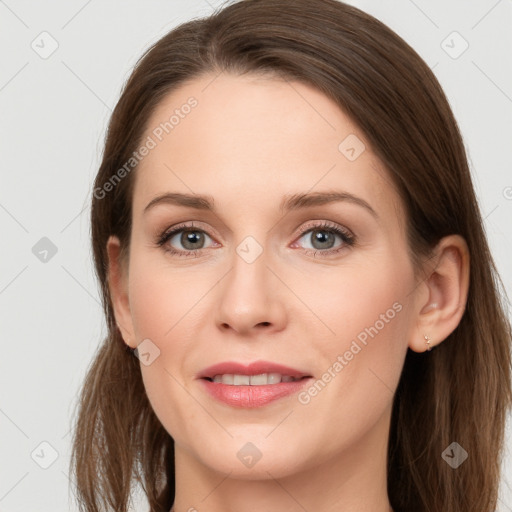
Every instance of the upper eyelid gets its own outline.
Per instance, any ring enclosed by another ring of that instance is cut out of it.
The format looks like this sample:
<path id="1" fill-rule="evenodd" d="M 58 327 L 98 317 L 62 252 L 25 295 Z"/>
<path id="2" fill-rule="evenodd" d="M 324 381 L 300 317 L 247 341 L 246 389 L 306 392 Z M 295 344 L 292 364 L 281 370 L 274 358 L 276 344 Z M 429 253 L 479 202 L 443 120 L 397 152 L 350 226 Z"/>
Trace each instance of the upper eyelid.
<path id="1" fill-rule="evenodd" d="M 187 222 L 179 223 L 164 230 L 161 236 L 171 235 L 174 236 L 178 233 L 182 231 L 199 231 L 203 232 L 211 238 L 210 230 L 203 227 L 201 221 L 190 221 L 190 223 Z"/>
<path id="2" fill-rule="evenodd" d="M 313 221 L 309 221 L 302 225 L 299 231 L 299 235 L 301 236 L 311 230 L 317 228 L 328 230 L 330 229 L 334 230 L 338 230 L 354 236 L 351 230 L 343 225 L 332 221 L 325 220 L 321 220 Z"/>

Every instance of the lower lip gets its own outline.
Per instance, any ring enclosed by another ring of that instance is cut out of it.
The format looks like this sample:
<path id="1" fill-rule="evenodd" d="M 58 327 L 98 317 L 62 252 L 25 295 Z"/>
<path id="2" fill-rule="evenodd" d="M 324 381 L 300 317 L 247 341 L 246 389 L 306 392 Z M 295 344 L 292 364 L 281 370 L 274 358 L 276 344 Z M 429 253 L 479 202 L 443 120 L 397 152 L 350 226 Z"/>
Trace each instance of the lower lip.
<path id="1" fill-rule="evenodd" d="M 207 391 L 212 397 L 233 407 L 246 408 L 253 408 L 260 407 L 279 399 L 293 394 L 298 392 L 312 379 L 309 377 L 297 381 L 289 382 L 283 382 L 278 384 L 256 385 L 230 385 L 219 383 L 215 383 L 205 379 L 201 379 L 204 386 Z"/>

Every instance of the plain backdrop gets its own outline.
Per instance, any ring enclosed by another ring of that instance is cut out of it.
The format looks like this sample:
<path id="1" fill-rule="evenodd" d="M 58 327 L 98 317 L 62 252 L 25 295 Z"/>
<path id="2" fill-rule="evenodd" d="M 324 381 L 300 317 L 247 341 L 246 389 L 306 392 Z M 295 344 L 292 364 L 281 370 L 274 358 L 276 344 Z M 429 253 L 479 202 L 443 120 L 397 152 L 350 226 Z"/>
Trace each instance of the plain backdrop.
<path id="1" fill-rule="evenodd" d="M 222 2 L 213 0 L 133 1 L 96 0 L 31 2 L 24 0 L 0 0 L 0 131 L 1 150 L 0 223 L 0 324 L 1 332 L 0 401 L 0 512 L 51 511 L 77 511 L 69 478 L 70 428 L 74 405 L 85 371 L 106 331 L 92 264 L 89 235 L 89 219 L 92 182 L 98 167 L 107 122 L 124 83 L 142 52 L 176 25 L 192 18 L 210 14 Z M 512 288 L 512 157 L 510 152 L 512 137 L 512 4 L 511 0 L 449 1 L 404 0 L 380 1 L 361 0 L 349 2 L 382 20 L 414 47 L 436 74 L 447 95 L 462 132 L 492 251 L 509 296 Z M 507 428 L 507 450 L 504 462 L 499 512 L 512 511 L 510 433 Z M 133 510 L 145 511 L 144 502 L 135 500 Z"/>

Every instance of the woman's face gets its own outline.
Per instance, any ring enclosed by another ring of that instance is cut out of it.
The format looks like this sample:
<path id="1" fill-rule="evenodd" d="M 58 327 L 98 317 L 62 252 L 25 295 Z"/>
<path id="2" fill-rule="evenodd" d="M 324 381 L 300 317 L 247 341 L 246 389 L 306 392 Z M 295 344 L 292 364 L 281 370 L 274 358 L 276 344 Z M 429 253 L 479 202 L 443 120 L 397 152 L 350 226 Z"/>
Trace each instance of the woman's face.
<path id="1" fill-rule="evenodd" d="M 133 347 L 140 345 L 141 369 L 146 391 L 155 413 L 175 441 L 177 454 L 205 467 L 243 478 L 283 477 L 344 456 L 355 462 L 385 455 L 392 401 L 414 326 L 417 292 L 405 236 L 405 221 L 400 199 L 363 134 L 334 103 L 315 89 L 297 82 L 223 74 L 194 80 L 165 98 L 149 121 L 143 141 L 148 149 L 137 170 L 133 201 L 133 219 L 125 307 L 115 310 L 126 341 Z M 199 195 L 211 201 L 211 209 L 196 200 Z M 201 376 L 226 375 L 211 382 Z M 276 374 L 252 379 L 246 374 Z M 177 227 L 181 230 L 167 238 L 163 235 Z M 285 382 L 293 377 L 306 377 L 294 383 Z M 229 363 L 223 368 L 207 369 L 221 363 Z M 255 362 L 263 362 L 259 367 L 244 368 Z"/>

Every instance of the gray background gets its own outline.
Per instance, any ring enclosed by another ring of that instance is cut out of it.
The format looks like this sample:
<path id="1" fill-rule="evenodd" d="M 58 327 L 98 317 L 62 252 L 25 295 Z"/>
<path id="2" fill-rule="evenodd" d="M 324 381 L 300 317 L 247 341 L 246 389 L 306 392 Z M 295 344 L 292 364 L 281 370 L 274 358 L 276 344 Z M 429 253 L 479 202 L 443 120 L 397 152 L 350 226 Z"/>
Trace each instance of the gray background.
<path id="1" fill-rule="evenodd" d="M 105 331 L 89 246 L 89 209 L 92 181 L 98 167 L 105 127 L 122 85 L 142 51 L 176 25 L 191 18 L 209 14 L 221 1 L 115 1 L 109 0 L 29 2 L 25 0 L 0 0 L 1 40 L 0 93 L 1 116 L 0 133 L 1 148 L 0 229 L 2 240 L 0 263 L 0 319 L 2 355 L 0 365 L 0 512 L 77 510 L 68 473 L 73 409 L 82 378 Z M 461 127 L 491 247 L 509 297 L 512 285 L 510 258 L 512 251 L 512 183 L 510 143 L 512 139 L 512 4 L 511 0 L 454 1 L 398 0 L 386 2 L 363 0 L 350 2 L 385 22 L 416 49 L 439 78 Z M 504 464 L 499 512 L 512 511 L 510 483 L 512 464 L 508 448 Z M 148 510 L 136 500 L 133 510 Z M 508 427 L 507 448 L 512 438 Z"/>

